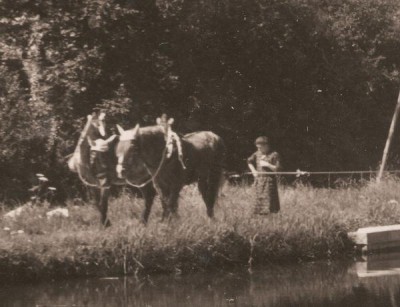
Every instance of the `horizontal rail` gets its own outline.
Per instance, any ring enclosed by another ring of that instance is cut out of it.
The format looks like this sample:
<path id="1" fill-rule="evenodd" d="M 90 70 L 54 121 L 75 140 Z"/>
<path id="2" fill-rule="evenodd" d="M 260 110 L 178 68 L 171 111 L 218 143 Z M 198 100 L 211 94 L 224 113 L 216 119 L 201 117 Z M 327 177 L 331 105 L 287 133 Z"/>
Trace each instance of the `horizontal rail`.
<path id="1" fill-rule="evenodd" d="M 264 175 L 290 175 L 301 176 L 318 175 L 322 175 L 343 174 L 341 175 L 348 174 L 377 174 L 378 172 L 377 170 L 373 171 L 372 170 L 366 171 L 361 170 L 349 171 L 303 171 L 297 170 L 299 171 L 277 172 L 257 172 L 257 174 Z M 252 172 L 244 172 L 246 173 L 238 174 L 233 174 L 228 177 L 232 178 L 239 177 L 245 175 L 252 175 Z M 400 173 L 400 170 L 386 170 L 385 173 Z"/>

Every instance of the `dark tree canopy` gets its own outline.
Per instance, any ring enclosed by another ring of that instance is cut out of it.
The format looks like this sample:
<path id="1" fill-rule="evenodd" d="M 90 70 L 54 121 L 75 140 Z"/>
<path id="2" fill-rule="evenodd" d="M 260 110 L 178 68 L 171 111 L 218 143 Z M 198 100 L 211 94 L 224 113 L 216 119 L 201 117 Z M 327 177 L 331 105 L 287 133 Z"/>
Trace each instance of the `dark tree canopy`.
<path id="1" fill-rule="evenodd" d="M 62 185 L 71 185 L 74 179 L 66 169 L 64 157 L 72 151 L 86 115 L 94 109 L 105 109 L 112 123 L 119 122 L 127 128 L 139 123 L 143 125 L 154 123 L 155 118 L 164 112 L 174 117 L 176 130 L 183 133 L 198 130 L 213 130 L 224 138 L 229 149 L 228 169 L 240 171 L 245 168 L 244 160 L 253 150 L 253 139 L 264 133 L 273 139 L 284 160 L 285 169 L 326 170 L 375 169 L 379 162 L 399 88 L 400 48 L 400 2 L 396 0 L 214 0 L 187 1 L 183 0 L 1 0 L 0 8 L 0 196 L 4 199 L 23 194 L 36 172 L 45 172 Z M 390 162 L 395 165 L 400 142 L 395 141 Z"/>

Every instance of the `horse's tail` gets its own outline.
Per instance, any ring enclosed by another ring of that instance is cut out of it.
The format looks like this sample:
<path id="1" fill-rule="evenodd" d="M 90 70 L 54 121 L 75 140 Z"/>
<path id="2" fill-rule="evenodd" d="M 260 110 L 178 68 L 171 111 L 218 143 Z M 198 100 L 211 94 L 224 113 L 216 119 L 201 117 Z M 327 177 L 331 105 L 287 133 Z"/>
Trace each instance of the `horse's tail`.
<path id="1" fill-rule="evenodd" d="M 215 169 L 218 173 L 219 180 L 218 181 L 217 197 L 221 196 L 225 196 L 223 194 L 223 188 L 226 182 L 226 177 L 227 163 L 226 165 L 227 152 L 225 144 L 222 138 L 218 136 L 216 142 L 216 153 L 217 151 L 216 160 L 216 165 Z"/>

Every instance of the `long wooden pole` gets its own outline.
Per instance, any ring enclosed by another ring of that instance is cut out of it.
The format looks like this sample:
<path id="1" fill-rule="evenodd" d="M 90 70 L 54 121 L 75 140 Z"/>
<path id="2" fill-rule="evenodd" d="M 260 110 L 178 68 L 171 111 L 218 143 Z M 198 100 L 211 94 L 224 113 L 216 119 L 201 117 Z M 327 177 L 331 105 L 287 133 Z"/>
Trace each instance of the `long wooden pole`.
<path id="1" fill-rule="evenodd" d="M 387 139 L 383 153 L 382 161 L 377 178 L 377 182 L 380 182 L 382 178 L 384 170 L 386 166 L 389 151 L 397 121 L 398 115 L 400 111 L 400 91 L 398 96 L 397 103 L 392 120 Z"/>

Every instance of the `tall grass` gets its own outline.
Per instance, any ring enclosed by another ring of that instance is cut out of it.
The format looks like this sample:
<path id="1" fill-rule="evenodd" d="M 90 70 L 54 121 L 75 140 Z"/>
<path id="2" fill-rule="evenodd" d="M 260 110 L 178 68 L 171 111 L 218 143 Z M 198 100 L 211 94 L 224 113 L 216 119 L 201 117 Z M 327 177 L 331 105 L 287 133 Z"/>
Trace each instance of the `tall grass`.
<path id="1" fill-rule="evenodd" d="M 69 204 L 70 217 L 47 219 L 45 214 L 49 209 L 46 204 L 28 209 L 14 220 L 0 218 L 0 280 L 93 275 L 117 275 L 162 272 L 184 272 L 206 269 L 221 269 L 238 265 L 249 266 L 274 262 L 299 261 L 348 257 L 353 255 L 353 245 L 345 234 L 360 227 L 400 223 L 400 182 L 395 179 L 389 179 L 380 185 L 370 184 L 360 188 L 355 187 L 335 190 L 308 187 L 284 188 L 280 190 L 282 209 L 279 214 L 268 216 L 252 216 L 253 190 L 248 187 L 227 187 L 217 205 L 215 221 L 206 218 L 205 207 L 195 186 L 186 187 L 181 195 L 179 211 L 180 217 L 167 223 L 161 223 L 161 205 L 156 199 L 148 226 L 140 224 L 139 217 L 143 207 L 143 201 L 127 195 L 111 200 L 109 215 L 113 225 L 106 230 L 100 226 L 97 209 L 93 205 L 77 206 Z"/>

